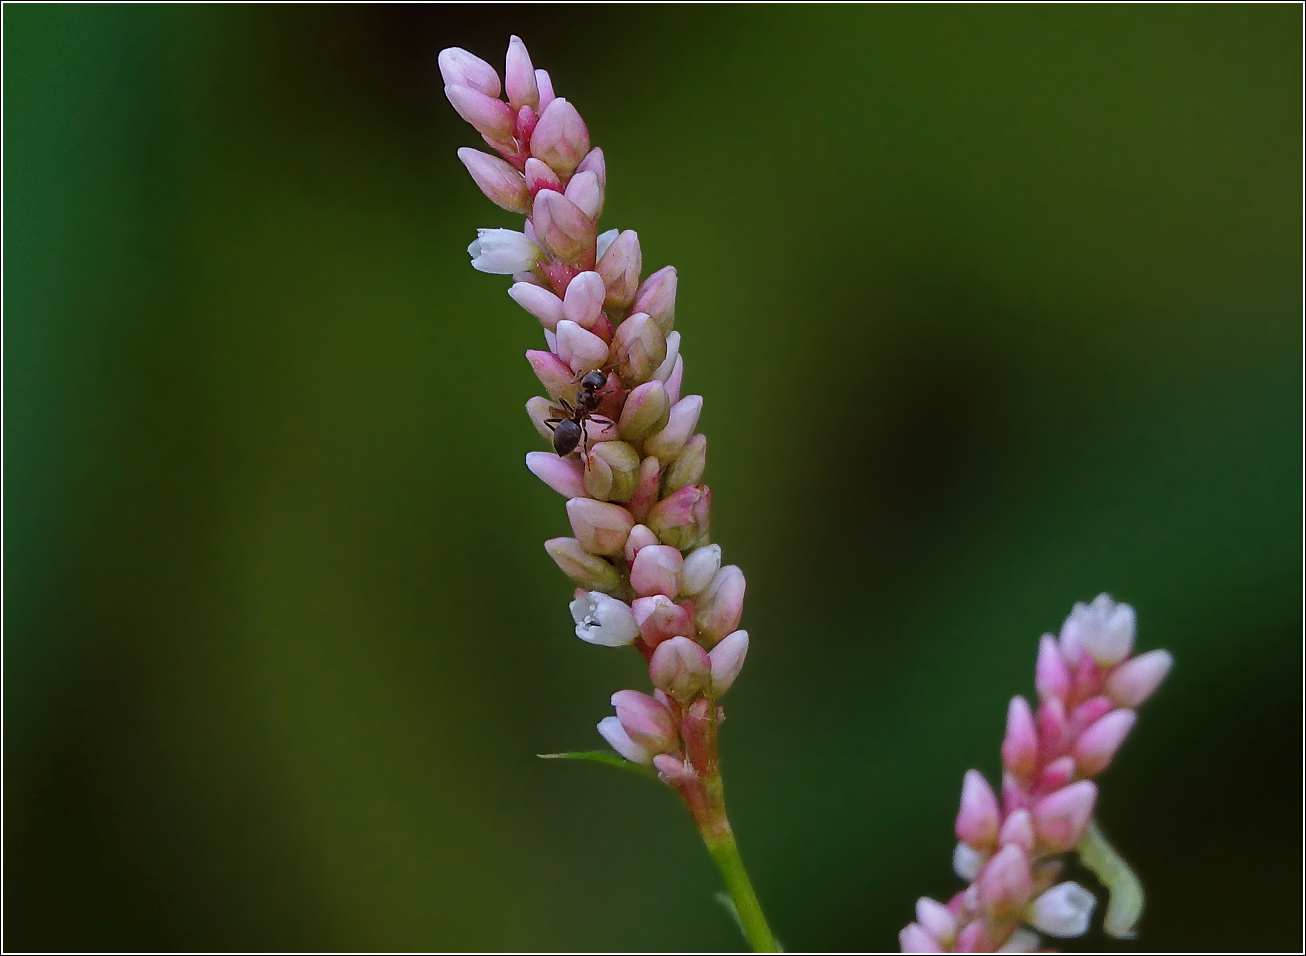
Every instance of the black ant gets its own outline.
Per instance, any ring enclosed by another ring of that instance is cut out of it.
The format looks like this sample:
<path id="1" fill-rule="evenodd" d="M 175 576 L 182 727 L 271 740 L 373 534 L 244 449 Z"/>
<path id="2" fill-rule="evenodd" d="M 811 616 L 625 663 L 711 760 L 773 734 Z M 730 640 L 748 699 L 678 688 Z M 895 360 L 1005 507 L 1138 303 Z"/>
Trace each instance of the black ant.
<path id="1" fill-rule="evenodd" d="M 558 399 L 568 417 L 546 419 L 545 423 L 554 435 L 552 439 L 555 452 L 560 456 L 565 456 L 575 450 L 578 444 L 588 442 L 587 423 L 592 421 L 608 426 L 612 424 L 609 420 L 593 414 L 601 400 L 599 392 L 607 382 L 607 374 L 600 370 L 594 370 L 585 374 L 580 380 L 580 387 L 574 407 L 564 398 Z"/>

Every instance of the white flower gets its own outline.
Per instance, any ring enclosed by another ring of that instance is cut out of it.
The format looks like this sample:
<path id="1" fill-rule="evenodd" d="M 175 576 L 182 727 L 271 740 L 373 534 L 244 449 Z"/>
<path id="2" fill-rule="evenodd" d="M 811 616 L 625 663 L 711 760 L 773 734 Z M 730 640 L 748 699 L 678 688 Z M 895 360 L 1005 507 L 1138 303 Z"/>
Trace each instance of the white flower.
<path id="1" fill-rule="evenodd" d="M 600 721 L 597 727 L 598 731 L 611 746 L 624 758 L 634 763 L 649 765 L 652 761 L 652 754 L 646 749 L 632 740 L 626 732 L 619 719 L 615 716 L 609 716 Z"/>
<path id="2" fill-rule="evenodd" d="M 570 609 L 576 624 L 576 633 L 582 640 L 594 644 L 613 647 L 631 644 L 640 633 L 631 608 L 626 604 L 600 592 L 592 591 L 571 602 Z"/>
<path id="3" fill-rule="evenodd" d="M 1074 882 L 1066 882 L 1057 885 L 1046 891 L 1028 906 L 1024 915 L 1026 921 L 1040 931 L 1054 937 L 1079 937 L 1087 932 L 1096 901 L 1091 892 Z"/>
<path id="4" fill-rule="evenodd" d="M 1077 603 L 1063 625 L 1060 637 L 1063 654 L 1073 663 L 1078 660 L 1080 650 L 1086 651 L 1101 667 L 1110 667 L 1129 656 L 1134 643 L 1136 627 L 1136 613 L 1130 605 L 1116 602 L 1105 593 L 1100 595 L 1089 605 Z"/>
<path id="5" fill-rule="evenodd" d="M 540 248 L 523 233 L 506 229 L 478 229 L 478 238 L 467 249 L 472 258 L 472 267 L 486 273 L 509 275 L 532 270 L 541 254 Z"/>

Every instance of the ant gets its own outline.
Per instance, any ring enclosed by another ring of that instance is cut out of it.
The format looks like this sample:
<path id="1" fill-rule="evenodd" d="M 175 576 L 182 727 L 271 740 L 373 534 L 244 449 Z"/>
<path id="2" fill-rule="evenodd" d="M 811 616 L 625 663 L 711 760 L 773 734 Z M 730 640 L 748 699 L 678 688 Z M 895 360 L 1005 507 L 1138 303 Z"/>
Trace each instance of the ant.
<path id="1" fill-rule="evenodd" d="M 580 380 L 580 387 L 574 407 L 564 398 L 558 399 L 568 417 L 547 419 L 545 423 L 553 434 L 552 440 L 555 451 L 560 457 L 571 453 L 579 445 L 588 441 L 587 423 L 593 421 L 607 426 L 612 424 L 609 420 L 593 414 L 601 400 L 599 392 L 607 382 L 607 374 L 600 370 L 594 370 L 585 374 Z"/>

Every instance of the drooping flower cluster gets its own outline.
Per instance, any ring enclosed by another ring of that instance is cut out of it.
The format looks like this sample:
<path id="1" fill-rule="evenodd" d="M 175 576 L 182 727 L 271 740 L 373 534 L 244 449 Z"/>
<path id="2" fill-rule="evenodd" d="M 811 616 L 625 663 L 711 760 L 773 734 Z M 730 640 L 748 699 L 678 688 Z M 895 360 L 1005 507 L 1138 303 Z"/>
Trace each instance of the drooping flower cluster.
<path id="1" fill-rule="evenodd" d="M 1090 892 L 1074 882 L 1056 883 L 1065 855 L 1080 846 L 1091 826 L 1098 789 L 1091 779 L 1108 766 L 1137 720 L 1136 709 L 1160 686 L 1174 660 L 1164 649 L 1131 657 L 1135 635 L 1135 611 L 1103 594 L 1088 605 L 1076 604 L 1057 638 L 1047 634 L 1041 639 L 1036 667 L 1037 712 L 1020 696 L 1011 699 L 1001 752 L 1004 770 L 1000 800 L 978 770 L 966 773 L 955 828 L 959 841 L 953 859 L 956 874 L 971 884 L 945 904 L 924 897 L 918 901 L 915 921 L 899 933 L 903 952 L 1027 952 L 1039 947 L 1038 931 L 1061 938 L 1085 934 L 1096 902 Z"/>
<path id="2" fill-rule="evenodd" d="M 746 583 L 738 567 L 721 567 L 721 550 L 708 540 L 711 491 L 702 483 L 707 439 L 695 433 L 703 398 L 681 395 L 684 367 L 675 321 L 676 270 L 668 266 L 642 279 L 640 243 L 634 231 L 597 232 L 606 186 L 606 165 L 575 106 L 554 94 L 548 73 L 534 69 L 523 42 L 511 38 L 503 83 L 492 65 L 460 48 L 443 50 L 438 59 L 450 103 L 498 155 L 461 148 L 458 155 L 484 194 L 502 208 L 527 216 L 523 231 L 484 228 L 469 249 L 475 269 L 514 277 L 509 295 L 542 324 L 546 348 L 525 353 L 548 396 L 532 398 L 525 407 L 540 434 L 556 450 L 529 452 L 525 463 L 534 474 L 564 497 L 573 536 L 551 539 L 544 547 L 579 588 L 570 607 L 580 639 L 604 646 L 634 645 L 648 661 L 653 695 L 624 689 L 611 697 L 617 714 L 599 723 L 600 734 L 627 760 L 656 766 L 661 777 L 680 791 L 698 818 L 707 796 L 701 778 L 715 776 L 716 725 L 723 716 L 715 704 L 740 672 L 749 636 L 738 629 Z"/>

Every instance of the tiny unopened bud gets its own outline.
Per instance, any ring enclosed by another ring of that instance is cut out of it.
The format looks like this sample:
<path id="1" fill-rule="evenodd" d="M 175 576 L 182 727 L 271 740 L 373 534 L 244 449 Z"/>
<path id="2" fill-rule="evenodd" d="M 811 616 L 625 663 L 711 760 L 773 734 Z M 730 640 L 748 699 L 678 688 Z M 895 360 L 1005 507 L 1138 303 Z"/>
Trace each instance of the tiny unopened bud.
<path id="1" fill-rule="evenodd" d="M 605 292 L 602 280 L 597 272 L 585 271 L 574 277 L 569 284 L 563 299 L 564 318 L 579 325 L 586 330 L 592 330 L 602 311 Z"/>
<path id="2" fill-rule="evenodd" d="M 596 255 L 600 259 L 605 255 L 606 251 L 619 235 L 621 230 L 614 228 L 599 234 L 596 240 Z"/>
<path id="3" fill-rule="evenodd" d="M 448 85 L 444 89 L 446 96 L 461 118 L 470 124 L 486 139 L 499 143 L 507 143 L 512 141 L 515 128 L 515 113 L 509 105 L 498 99 L 466 86 Z"/>
<path id="4" fill-rule="evenodd" d="M 665 333 L 670 334 L 675 316 L 675 303 L 678 280 L 677 272 L 673 266 L 667 266 L 650 275 L 637 290 L 632 306 L 633 311 L 647 313 Z"/>
<path id="5" fill-rule="evenodd" d="M 959 839 L 979 849 L 991 849 L 995 844 L 1000 822 L 1000 814 L 997 798 L 991 786 L 978 770 L 970 770 L 965 774 L 959 811 L 955 823 L 955 832 Z"/>
<path id="6" fill-rule="evenodd" d="M 671 373 L 666 382 L 668 397 L 674 407 L 680 400 L 684 371 L 684 355 L 678 355 Z"/>
<path id="7" fill-rule="evenodd" d="M 1086 776 L 1093 776 L 1103 771 L 1111 762 L 1126 737 L 1133 728 L 1137 720 L 1137 712 L 1127 709 L 1119 709 L 1106 714 L 1082 732 L 1074 744 L 1073 755 L 1079 772 Z"/>
<path id="8" fill-rule="evenodd" d="M 663 362 L 654 372 L 652 378 L 663 383 L 669 380 L 678 359 L 681 336 L 679 332 L 670 332 L 667 337 L 667 355 Z"/>
<path id="9" fill-rule="evenodd" d="M 533 205 L 532 220 L 538 242 L 558 259 L 577 266 L 593 246 L 595 239 L 593 223 L 575 204 L 561 193 L 550 189 L 543 189 L 536 194 Z"/>
<path id="10" fill-rule="evenodd" d="M 1054 853 L 1069 851 L 1082 840 L 1093 812 L 1097 794 L 1096 785 L 1091 781 L 1083 780 L 1069 785 L 1043 798 L 1033 807 L 1032 817 L 1035 833 L 1042 844 Z"/>
<path id="11" fill-rule="evenodd" d="M 670 407 L 663 384 L 656 381 L 650 381 L 634 388 L 628 395 L 619 420 L 619 431 L 623 438 L 632 441 L 638 441 L 654 431 L 663 428 L 669 419 Z"/>
<path id="12" fill-rule="evenodd" d="M 1008 772 L 1003 772 L 1001 787 L 1001 800 L 1003 812 L 1009 814 L 1019 809 L 1028 809 L 1031 805 L 1032 800 L 1029 792 L 1014 775 Z"/>
<path id="13" fill-rule="evenodd" d="M 623 690 L 612 695 L 611 702 L 616 709 L 617 716 L 630 739 L 652 753 L 668 753 L 678 750 L 678 738 L 675 720 L 666 706 L 651 696 L 632 690 Z"/>
<path id="14" fill-rule="evenodd" d="M 700 631 L 714 645 L 736 629 L 741 618 L 746 585 L 745 579 L 741 569 L 734 565 L 721 568 L 696 601 L 695 618 Z"/>
<path id="15" fill-rule="evenodd" d="M 501 158 L 492 156 L 474 149 L 464 147 L 457 151 L 458 158 L 462 161 L 476 184 L 487 198 L 505 210 L 523 215 L 528 215 L 531 209 L 530 195 L 524 176 Z"/>
<path id="16" fill-rule="evenodd" d="M 634 522 L 629 512 L 618 505 L 586 498 L 572 498 L 567 503 L 567 512 L 575 537 L 588 552 L 595 555 L 622 556 L 625 543 Z"/>
<path id="17" fill-rule="evenodd" d="M 604 559 L 586 551 L 579 540 L 574 538 L 555 538 L 545 542 L 545 549 L 563 572 L 577 584 L 588 590 L 611 592 L 621 586 L 621 577 L 615 568 Z"/>
<path id="18" fill-rule="evenodd" d="M 936 940 L 946 945 L 951 943 L 955 937 L 957 927 L 955 917 L 944 904 L 927 897 L 921 897 L 917 902 L 915 910 L 918 923 Z"/>
<path id="19" fill-rule="evenodd" d="M 702 396 L 688 396 L 675 404 L 670 411 L 668 423 L 662 430 L 651 435 L 646 439 L 645 446 L 646 453 L 654 455 L 665 462 L 674 460 L 681 452 L 686 442 L 697 426 L 703 405 Z"/>
<path id="20" fill-rule="evenodd" d="M 1040 641 L 1036 665 L 1035 684 L 1040 700 L 1045 700 L 1050 697 L 1065 698 L 1071 687 L 1072 679 L 1069 667 L 1057 641 L 1050 635 L 1044 635 Z"/>
<path id="21" fill-rule="evenodd" d="M 1032 713 L 1028 704 L 1023 697 L 1017 696 L 1012 699 L 1009 705 L 1006 730 L 1001 750 L 1003 765 L 1009 771 L 1023 778 L 1028 778 L 1034 773 L 1037 756 L 1038 739 Z"/>
<path id="22" fill-rule="evenodd" d="M 1028 855 L 1032 853 L 1035 842 L 1035 834 L 1033 828 L 1031 816 L 1028 810 L 1022 809 L 1011 813 L 1003 823 L 998 836 L 998 843 L 1002 846 L 1013 844 L 1017 846 Z"/>
<path id="23" fill-rule="evenodd" d="M 958 877 L 968 882 L 974 881 L 991 854 L 977 849 L 964 842 L 959 842 L 954 849 L 953 858 L 953 869 Z"/>
<path id="24" fill-rule="evenodd" d="M 1066 735 L 1067 725 L 1067 718 L 1062 700 L 1057 697 L 1048 697 L 1040 705 L 1035 716 L 1036 725 L 1038 729 L 1042 747 L 1051 752 L 1057 752 L 1061 747 Z"/>
<path id="25" fill-rule="evenodd" d="M 545 424 L 546 420 L 556 417 L 549 400 L 539 396 L 534 396 L 527 401 L 525 406 L 527 413 L 536 429 L 542 437 L 551 443 L 553 434 L 549 426 Z"/>
<path id="26" fill-rule="evenodd" d="M 552 292 L 533 283 L 519 281 L 510 287 L 508 295 L 519 305 L 539 320 L 546 330 L 555 331 L 557 324 L 563 317 L 563 302 Z"/>
<path id="27" fill-rule="evenodd" d="M 1016 845 L 1006 845 L 983 868 L 977 882 L 980 903 L 994 916 L 1000 919 L 1020 911 L 1029 900 L 1032 882 L 1029 859 L 1025 853 Z"/>
<path id="28" fill-rule="evenodd" d="M 712 687 L 713 695 L 719 697 L 725 693 L 733 683 L 741 670 L 747 653 L 749 642 L 748 633 L 743 630 L 737 630 L 726 636 L 710 652 Z"/>
<path id="29" fill-rule="evenodd" d="M 535 75 L 539 101 L 536 110 L 542 113 L 555 98 L 551 79 L 547 71 L 540 69 L 535 69 Z"/>
<path id="30" fill-rule="evenodd" d="M 646 547 L 658 545 L 659 541 L 655 534 L 643 524 L 636 524 L 632 530 L 627 540 L 624 555 L 629 565 L 634 562 L 640 550 Z"/>
<path id="31" fill-rule="evenodd" d="M 591 446 L 585 458 L 583 481 L 585 490 L 590 496 L 603 501 L 623 502 L 629 499 L 636 485 L 640 460 L 638 453 L 629 444 L 619 441 L 604 441 Z"/>
<path id="32" fill-rule="evenodd" d="M 609 309 L 623 311 L 631 305 L 637 291 L 642 261 L 640 246 L 637 234 L 632 229 L 620 233 L 598 260 L 597 270 L 603 278 L 607 293 L 604 305 Z"/>
<path id="33" fill-rule="evenodd" d="M 573 106 L 564 98 L 555 98 L 544 107 L 530 141 L 531 154 L 547 163 L 563 178 L 570 177 L 590 148 L 589 135 L 585 123 Z"/>
<path id="34" fill-rule="evenodd" d="M 570 388 L 575 374 L 569 365 L 553 352 L 541 350 L 529 350 L 525 353 L 529 364 L 548 394 L 555 399 Z"/>
<path id="35" fill-rule="evenodd" d="M 666 339 L 658 327 L 644 313 L 636 313 L 624 321 L 615 331 L 612 353 L 617 365 L 617 372 L 629 387 L 647 382 L 665 357 L 666 351 Z"/>
<path id="36" fill-rule="evenodd" d="M 576 625 L 575 632 L 580 639 L 592 644 L 613 647 L 631 644 L 640 633 L 630 607 L 623 602 L 597 591 L 591 591 L 575 599 L 569 606 Z"/>
<path id="37" fill-rule="evenodd" d="M 654 647 L 663 641 L 675 636 L 686 636 L 692 632 L 693 622 L 685 608 L 673 602 L 666 595 L 657 594 L 638 598 L 632 604 L 632 610 L 645 642 Z"/>
<path id="38" fill-rule="evenodd" d="M 695 547 L 706 538 L 709 528 L 711 493 L 708 486 L 700 484 L 684 488 L 657 503 L 649 512 L 645 523 L 657 533 L 662 542 L 684 551 Z M 718 637 L 734 628 L 732 623 Z"/>
<path id="39" fill-rule="evenodd" d="M 557 324 L 557 340 L 558 356 L 575 375 L 598 368 L 606 362 L 609 352 L 607 344 L 597 335 L 574 322 L 564 319 Z M 567 380 L 572 381 L 572 375 Z"/>
<path id="40" fill-rule="evenodd" d="M 930 933 L 917 923 L 912 923 L 899 932 L 900 951 L 905 954 L 914 953 L 940 953 L 944 951 L 940 943 L 934 939 Z"/>
<path id="41" fill-rule="evenodd" d="M 541 253 L 540 248 L 523 233 L 505 229 L 478 229 L 478 238 L 470 244 L 467 251 L 472 258 L 472 267 L 486 273 L 508 275 L 533 269 Z"/>
<path id="42" fill-rule="evenodd" d="M 1045 766 L 1034 783 L 1033 791 L 1042 794 L 1049 794 L 1066 786 L 1075 779 L 1076 769 L 1074 758 L 1067 756 L 1062 756 L 1051 761 Z"/>
<path id="43" fill-rule="evenodd" d="M 501 82 L 496 70 L 489 63 L 466 50 L 458 47 L 451 47 L 442 50 L 438 56 L 437 62 L 445 86 L 460 86 L 469 88 L 489 97 L 498 97 L 501 91 Z"/>
<path id="44" fill-rule="evenodd" d="M 647 524 L 651 510 L 657 500 L 661 466 L 657 459 L 652 457 L 645 457 L 641 463 L 635 490 L 626 506 L 637 520 Z"/>
<path id="45" fill-rule="evenodd" d="M 707 440 L 703 434 L 692 436 L 684 445 L 680 453 L 667 470 L 663 480 L 662 490 L 664 494 L 671 494 L 686 486 L 699 482 L 703 474 L 705 467 Z"/>
<path id="46" fill-rule="evenodd" d="M 579 461 L 568 458 L 564 458 L 549 452 L 531 452 L 526 455 L 526 463 L 529 470 L 551 488 L 567 498 L 582 497 L 586 495 L 583 469 Z"/>
<path id="47" fill-rule="evenodd" d="M 1094 895 L 1075 882 L 1065 882 L 1052 887 L 1037 898 L 1027 907 L 1024 918 L 1036 929 L 1051 936 L 1065 938 L 1082 936 L 1087 932 L 1096 903 Z"/>
<path id="48" fill-rule="evenodd" d="M 1168 674 L 1173 665 L 1173 656 L 1167 651 L 1157 649 L 1126 661 L 1110 673 L 1106 681 L 1106 691 L 1119 705 L 1130 708 L 1137 708 L 1151 696 Z"/>
<path id="49" fill-rule="evenodd" d="M 593 172 L 579 172 L 572 176 L 563 194 L 571 201 L 592 221 L 598 221 L 604 202 L 604 192 Z"/>
<path id="50" fill-rule="evenodd" d="M 653 756 L 648 749 L 634 742 L 626 732 L 617 716 L 609 716 L 600 721 L 597 727 L 600 734 L 615 751 L 627 760 L 638 764 L 649 765 L 653 763 Z"/>
<path id="51" fill-rule="evenodd" d="M 708 681 L 711 665 L 708 655 L 697 643 L 683 636 L 675 636 L 658 644 L 651 658 L 649 667 L 650 679 L 654 685 L 682 703 L 690 701 L 704 690 Z"/>
<path id="52" fill-rule="evenodd" d="M 697 595 L 706 588 L 720 568 L 721 550 L 720 545 L 706 545 L 695 550 L 685 558 L 682 574 L 682 593 L 688 595 Z"/>
<path id="53" fill-rule="evenodd" d="M 602 149 L 597 147 L 590 150 L 577 168 L 577 173 L 591 172 L 595 174 L 600 185 L 605 188 L 607 183 L 605 158 Z"/>
<path id="54" fill-rule="evenodd" d="M 639 596 L 649 596 L 653 594 L 662 594 L 672 599 L 676 598 L 679 588 L 683 558 L 679 550 L 669 546 L 660 544 L 641 548 L 630 568 L 631 585 Z"/>
<path id="55" fill-rule="evenodd" d="M 512 35 L 507 53 L 504 83 L 509 101 L 515 109 L 524 106 L 536 107 L 539 102 L 539 95 L 535 72 L 525 45 L 518 37 Z"/>
<path id="56" fill-rule="evenodd" d="M 542 190 L 552 190 L 561 192 L 563 188 L 561 182 L 551 168 L 543 162 L 532 157 L 527 159 L 524 166 L 523 177 L 528 189 L 529 195 L 533 198 Z"/>

